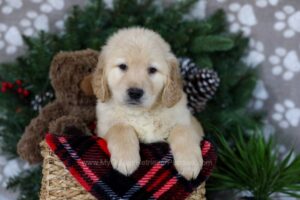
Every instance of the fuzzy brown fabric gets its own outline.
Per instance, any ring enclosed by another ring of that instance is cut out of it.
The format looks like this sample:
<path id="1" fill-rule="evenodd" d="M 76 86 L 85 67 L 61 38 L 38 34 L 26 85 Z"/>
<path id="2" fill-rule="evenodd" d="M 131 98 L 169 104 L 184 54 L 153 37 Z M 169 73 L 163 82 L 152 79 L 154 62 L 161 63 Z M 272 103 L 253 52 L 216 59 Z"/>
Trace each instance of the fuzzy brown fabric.
<path id="1" fill-rule="evenodd" d="M 69 116 L 63 116 L 49 123 L 49 131 L 50 133 L 61 134 L 61 133 L 69 135 L 78 134 L 89 134 L 90 132 L 90 131 L 83 120 L 80 118 L 73 116 L 67 115 Z"/>
<path id="2" fill-rule="evenodd" d="M 48 130 L 56 134 L 71 133 L 75 133 L 79 134 L 83 133 L 87 133 L 88 129 L 87 125 L 95 121 L 95 111 L 96 99 L 94 95 L 90 95 L 88 91 L 81 90 L 85 88 L 89 89 L 89 83 L 83 83 L 83 81 L 91 80 L 86 77 L 91 74 L 96 66 L 98 59 L 98 52 L 91 50 L 81 50 L 83 51 L 69 52 L 63 52 L 56 55 L 51 63 L 50 74 L 51 83 L 54 89 L 56 98 L 52 103 L 50 103 L 42 109 L 37 117 L 31 120 L 30 124 L 26 128 L 24 133 L 18 144 L 17 149 L 19 154 L 22 159 L 26 160 L 30 163 L 37 163 L 42 161 L 39 144 L 44 138 L 45 134 Z"/>

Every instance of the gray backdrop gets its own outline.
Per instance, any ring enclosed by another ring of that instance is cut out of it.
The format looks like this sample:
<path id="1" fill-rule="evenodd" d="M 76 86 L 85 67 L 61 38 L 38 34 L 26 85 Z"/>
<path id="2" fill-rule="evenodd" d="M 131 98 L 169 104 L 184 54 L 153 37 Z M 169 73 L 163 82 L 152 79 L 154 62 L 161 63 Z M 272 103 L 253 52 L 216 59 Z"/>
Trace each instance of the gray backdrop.
<path id="1" fill-rule="evenodd" d="M 202 18 L 210 14 L 217 9 L 220 8 L 226 9 L 231 32 L 243 31 L 246 36 L 251 36 L 251 47 L 248 55 L 243 59 L 253 67 L 260 64 L 261 77 L 253 94 L 254 98 L 250 105 L 252 109 L 263 109 L 267 110 L 268 114 L 266 121 L 266 138 L 272 131 L 276 130 L 281 143 L 279 146 L 282 153 L 285 153 L 293 144 L 299 150 L 300 110 L 300 91 L 299 93 L 300 76 L 300 0 L 208 0 L 204 0 L 199 2 L 191 14 L 196 17 Z M 76 4 L 83 5 L 88 1 L 73 0 L 71 1 L 61 0 L 0 0 L 0 62 L 4 62 L 14 60 L 17 56 L 22 54 L 26 50 L 20 34 L 29 36 L 36 35 L 37 31 L 41 30 L 55 32 L 59 32 L 63 25 L 66 14 L 72 5 Z M 23 169 L 30 167 L 25 163 L 17 159 L 9 160 L 0 154 L 0 200 L 14 199 L 15 194 L 4 191 L 3 187 L 5 186 L 8 177 L 16 175 Z M 169 3 L 173 0 L 165 0 L 164 3 Z"/>

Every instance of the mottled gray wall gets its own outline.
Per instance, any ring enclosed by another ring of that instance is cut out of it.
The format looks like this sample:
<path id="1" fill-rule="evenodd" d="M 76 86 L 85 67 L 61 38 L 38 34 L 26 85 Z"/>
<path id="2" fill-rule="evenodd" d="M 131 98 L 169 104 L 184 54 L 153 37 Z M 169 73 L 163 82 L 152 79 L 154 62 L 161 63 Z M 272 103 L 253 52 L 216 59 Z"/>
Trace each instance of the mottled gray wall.
<path id="1" fill-rule="evenodd" d="M 205 1 L 200 1 L 193 11 L 193 15 L 201 18 L 210 14 L 218 8 L 222 8 L 226 10 L 230 24 L 230 29 L 233 33 L 242 30 L 244 34 L 251 37 L 251 48 L 248 55 L 244 60 L 253 66 L 260 64 L 261 78 L 254 93 L 254 100 L 251 105 L 253 109 L 265 109 L 268 113 L 268 117 L 266 120 L 266 128 L 267 132 L 274 129 L 279 131 L 278 135 L 281 143 L 286 145 L 280 145 L 280 149 L 284 153 L 290 144 L 295 144 L 299 151 L 300 136 L 299 132 L 300 128 L 300 93 L 299 89 L 300 81 L 300 0 L 207 0 Z M 64 0 L 0 0 L 0 62 L 9 61 L 13 60 L 25 51 L 24 44 L 21 38 L 21 34 L 30 36 L 35 35 L 38 30 L 42 30 L 54 32 L 59 32 L 63 24 L 64 17 L 70 9 L 71 5 L 77 4 L 84 5 L 87 1 L 81 0 L 74 0 L 70 1 Z M 3 191 L 8 176 L 12 176 L 17 172 L 29 166 L 18 160 L 12 160 L 8 161 L 5 157 L 0 155 L 0 200 L 5 199 L 14 199 L 12 194 Z M 163 0 L 170 3 L 173 0 Z"/>

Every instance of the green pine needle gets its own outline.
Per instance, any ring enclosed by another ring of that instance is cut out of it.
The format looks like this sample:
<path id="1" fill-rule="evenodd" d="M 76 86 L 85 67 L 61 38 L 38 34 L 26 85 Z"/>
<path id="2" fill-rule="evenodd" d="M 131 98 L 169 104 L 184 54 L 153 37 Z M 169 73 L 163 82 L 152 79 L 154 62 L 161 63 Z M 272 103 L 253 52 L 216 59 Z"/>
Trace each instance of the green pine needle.
<path id="1" fill-rule="evenodd" d="M 242 191 L 250 191 L 253 195 L 254 199 L 261 200 L 268 200 L 273 193 L 281 193 L 295 197 L 300 197 L 300 154 L 293 158 L 293 154 L 292 150 L 286 155 L 284 159 L 280 160 L 280 155 L 272 137 L 267 142 L 264 138 L 261 131 L 257 130 L 251 134 L 247 134 L 240 129 L 228 135 L 231 139 L 226 139 L 222 134 L 218 135 L 218 165 L 212 176 L 213 185 L 209 185 L 209 189 L 214 190 L 225 190 L 232 189 Z"/>
<path id="2" fill-rule="evenodd" d="M 232 34 L 227 31 L 227 24 L 224 11 L 218 11 L 206 19 L 202 20 L 189 17 L 189 11 L 197 1 L 193 0 L 178 1 L 166 8 L 162 8 L 151 0 L 113 0 L 113 8 L 107 8 L 103 0 L 90 0 L 89 4 L 83 8 L 75 6 L 66 21 L 64 30 L 60 33 L 56 34 L 40 32 L 37 37 L 23 38 L 28 48 L 25 54 L 12 63 L 0 64 L 0 81 L 7 81 L 12 82 L 21 79 L 25 88 L 31 92 L 28 99 L 23 99 L 14 94 L 8 93 L 0 93 L 0 111 L 5 117 L 0 118 L 0 130 L 1 150 L 11 157 L 17 157 L 16 146 L 19 139 L 22 135 L 25 127 L 38 112 L 33 110 L 30 103 L 36 96 L 53 90 L 50 84 L 48 73 L 50 64 L 54 55 L 61 51 L 71 51 L 89 48 L 99 50 L 110 35 L 118 29 L 131 26 L 141 26 L 152 29 L 160 34 L 171 46 L 174 53 L 179 57 L 189 57 L 201 67 L 208 67 L 217 71 L 221 81 L 220 86 L 214 99 L 209 102 L 205 110 L 197 116 L 201 122 L 208 136 L 218 142 L 218 135 L 213 133 L 222 132 L 226 135 L 219 142 L 220 158 L 218 164 L 218 169 L 214 175 L 217 181 L 213 183 L 214 188 L 252 189 L 256 196 L 260 195 L 266 197 L 271 193 L 278 191 L 291 196 L 297 195 L 293 192 L 299 189 L 298 185 L 291 183 L 299 180 L 298 176 L 291 177 L 298 173 L 299 159 L 288 158 L 276 168 L 274 163 L 278 163 L 277 159 L 270 155 L 270 150 L 274 145 L 265 141 L 261 141 L 253 144 L 248 144 L 251 139 L 244 141 L 244 135 L 233 139 L 239 142 L 235 149 L 228 148 L 228 142 L 233 142 L 228 135 L 234 127 L 239 126 L 244 130 L 254 130 L 262 124 L 262 113 L 251 113 L 246 109 L 257 81 L 257 76 L 255 71 L 241 61 L 248 48 L 248 39 L 239 34 Z M 38 199 L 38 189 L 41 178 L 41 170 L 32 170 L 15 177 L 11 183 L 9 188 L 20 188 L 20 199 Z M 274 168 L 281 177 L 274 175 Z M 271 176 L 275 177 L 272 182 L 267 178 Z M 248 181 L 249 174 L 253 175 L 252 180 Z M 263 167 L 264 174 L 259 170 Z M 253 145 L 248 150 L 248 145 Z M 257 181 L 253 181 L 253 176 Z"/>
<path id="3" fill-rule="evenodd" d="M 10 179 L 7 188 L 13 190 L 13 191 L 20 190 L 21 194 L 19 195 L 18 200 L 35 200 L 39 199 L 40 188 L 42 179 L 41 178 L 41 167 L 35 168 L 37 167 L 33 168 L 34 169 L 24 171 L 17 177 Z"/>
<path id="4" fill-rule="evenodd" d="M 200 36 L 195 38 L 193 42 L 192 49 L 195 53 L 211 52 L 222 51 L 226 51 L 231 49 L 234 45 L 233 41 L 230 37 L 220 36 L 210 35 L 212 36 Z"/>

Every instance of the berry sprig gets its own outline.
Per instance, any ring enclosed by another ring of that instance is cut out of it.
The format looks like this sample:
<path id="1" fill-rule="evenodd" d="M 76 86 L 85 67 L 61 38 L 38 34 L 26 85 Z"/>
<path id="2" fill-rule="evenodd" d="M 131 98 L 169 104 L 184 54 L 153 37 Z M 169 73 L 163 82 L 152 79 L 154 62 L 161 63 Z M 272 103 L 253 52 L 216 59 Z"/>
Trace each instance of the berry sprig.
<path id="1" fill-rule="evenodd" d="M 22 97 L 28 97 L 30 94 L 30 92 L 26 89 L 23 87 L 23 84 L 21 80 L 16 80 L 14 83 L 10 82 L 1 82 L 1 91 L 2 93 L 6 93 L 9 92 L 18 94 Z"/>

